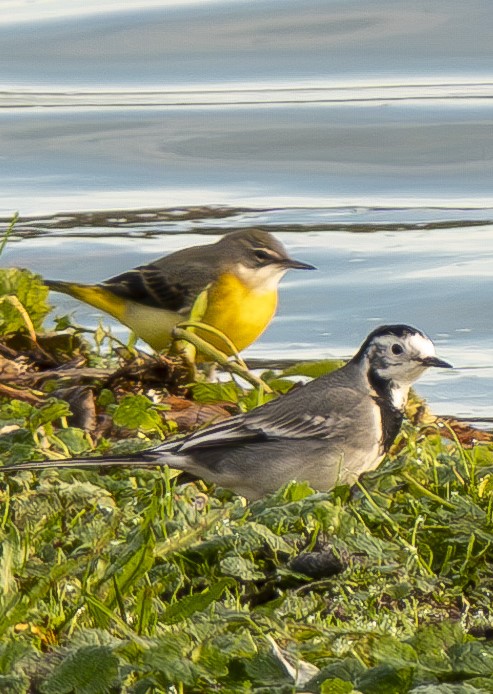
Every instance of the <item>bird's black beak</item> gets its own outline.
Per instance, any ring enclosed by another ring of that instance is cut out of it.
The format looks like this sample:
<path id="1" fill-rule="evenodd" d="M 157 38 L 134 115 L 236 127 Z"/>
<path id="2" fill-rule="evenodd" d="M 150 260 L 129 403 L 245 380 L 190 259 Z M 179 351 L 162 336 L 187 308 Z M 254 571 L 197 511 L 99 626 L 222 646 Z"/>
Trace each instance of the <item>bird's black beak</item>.
<path id="1" fill-rule="evenodd" d="M 300 261 L 287 257 L 280 262 L 285 267 L 289 269 L 315 270 L 318 268 L 310 264 Z"/>
<path id="2" fill-rule="evenodd" d="M 453 366 L 447 362 L 436 357 L 426 357 L 421 360 L 421 362 L 424 366 L 428 367 L 449 368 L 453 368 Z"/>

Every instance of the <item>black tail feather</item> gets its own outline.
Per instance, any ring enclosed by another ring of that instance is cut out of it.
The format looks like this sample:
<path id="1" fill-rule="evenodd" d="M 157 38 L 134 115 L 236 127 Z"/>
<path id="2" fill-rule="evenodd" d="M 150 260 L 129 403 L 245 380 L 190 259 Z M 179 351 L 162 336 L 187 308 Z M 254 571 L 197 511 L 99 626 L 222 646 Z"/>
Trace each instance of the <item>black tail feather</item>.
<path id="1" fill-rule="evenodd" d="M 165 456 L 152 456 L 137 453 L 132 455 L 115 457 L 62 459 L 58 460 L 28 461 L 16 464 L 6 465 L 0 468 L 0 472 L 5 473 L 14 473 L 24 471 L 33 471 L 53 468 L 53 469 L 76 468 L 85 469 L 115 467 L 130 467 L 149 468 L 161 466 L 168 464 L 172 462 L 172 455 L 167 461 Z"/>

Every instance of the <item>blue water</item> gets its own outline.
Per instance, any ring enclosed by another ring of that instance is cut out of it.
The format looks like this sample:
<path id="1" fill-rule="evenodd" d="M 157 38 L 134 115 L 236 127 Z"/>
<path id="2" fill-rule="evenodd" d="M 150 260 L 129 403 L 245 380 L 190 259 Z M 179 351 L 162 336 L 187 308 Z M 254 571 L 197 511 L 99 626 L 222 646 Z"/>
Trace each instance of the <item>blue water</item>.
<path id="1" fill-rule="evenodd" d="M 183 246 L 206 241 L 231 228 L 261 225 L 277 234 L 296 255 L 319 266 L 318 274 L 290 273 L 284 281 L 278 318 L 246 356 L 267 358 L 349 356 L 372 327 L 386 321 L 410 322 L 430 333 L 443 356 L 461 368 L 449 373 L 430 373 L 418 387 L 438 413 L 492 418 L 493 352 L 492 292 L 493 256 L 493 13 L 485 0 L 417 2 L 360 0 L 179 2 L 58 1 L 4 1 L 0 27 L 0 214 L 4 222 L 18 209 L 22 219 L 2 259 L 4 264 L 30 267 L 48 277 L 98 280 Z M 100 318 L 94 310 L 55 294 L 51 297 L 58 312 L 76 308 L 78 321 L 94 325 Z"/>

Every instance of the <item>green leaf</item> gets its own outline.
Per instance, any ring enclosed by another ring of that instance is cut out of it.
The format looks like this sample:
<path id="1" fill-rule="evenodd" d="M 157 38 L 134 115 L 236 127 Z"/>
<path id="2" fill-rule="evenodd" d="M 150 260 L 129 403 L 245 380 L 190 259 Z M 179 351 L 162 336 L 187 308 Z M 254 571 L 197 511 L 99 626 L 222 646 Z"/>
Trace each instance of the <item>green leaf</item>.
<path id="1" fill-rule="evenodd" d="M 91 446 L 90 446 L 84 431 L 78 428 L 72 427 L 68 427 L 57 431 L 57 436 L 67 447 L 72 455 L 79 455 L 88 451 L 91 450 Z"/>
<path id="2" fill-rule="evenodd" d="M 146 529 L 144 533 L 139 533 L 135 538 L 120 551 L 116 562 L 112 564 L 105 577 L 106 580 L 115 575 L 118 590 L 121 595 L 125 596 L 135 588 L 141 578 L 146 575 L 154 563 L 154 551 L 155 541 L 154 536 L 150 529 Z M 105 603 L 111 607 L 115 604 L 116 596 L 115 589 L 112 585 Z"/>
<path id="3" fill-rule="evenodd" d="M 257 580 L 265 578 L 264 572 L 257 570 L 255 563 L 251 560 L 240 556 L 227 556 L 220 561 L 221 572 L 224 574 L 236 577 L 244 581 Z"/>
<path id="4" fill-rule="evenodd" d="M 351 545 L 351 549 L 365 554 L 374 561 L 385 561 L 394 554 L 395 554 L 399 547 L 396 544 L 371 534 L 360 530 L 354 538 L 350 538 Z"/>
<path id="5" fill-rule="evenodd" d="M 221 401 L 237 403 L 241 392 L 237 386 L 232 381 L 224 383 L 210 383 L 202 382 L 196 383 L 191 386 L 192 399 L 198 402 L 216 402 Z"/>
<path id="6" fill-rule="evenodd" d="M 196 662 L 207 672 L 214 678 L 225 678 L 228 674 L 228 664 L 230 659 L 227 654 L 220 650 L 215 644 L 210 641 L 206 641 L 201 646 L 198 660 Z"/>
<path id="7" fill-rule="evenodd" d="M 365 694 L 407 694 L 411 687 L 413 676 L 413 668 L 396 669 L 388 665 L 382 665 L 366 671 L 356 682 L 356 688 Z"/>
<path id="8" fill-rule="evenodd" d="M 254 684 L 259 684 L 265 687 L 268 686 L 274 687 L 289 683 L 292 684 L 293 680 L 284 667 L 280 660 L 273 653 L 259 653 L 245 663 L 245 668 L 247 673 L 252 680 Z"/>
<path id="9" fill-rule="evenodd" d="M 71 316 L 68 314 L 61 316 L 57 316 L 54 320 L 55 328 L 57 332 L 66 330 L 73 327 Z"/>
<path id="10" fill-rule="evenodd" d="M 477 686 L 471 682 L 469 683 L 459 683 L 455 684 L 443 683 L 440 684 L 436 683 L 417 687 L 410 690 L 410 694 L 487 694 L 490 690 Z"/>
<path id="11" fill-rule="evenodd" d="M 140 635 L 148 633 L 151 624 L 154 620 L 155 614 L 153 607 L 154 589 L 150 586 L 145 586 L 137 593 L 135 605 L 135 613 L 138 617 L 138 634 Z"/>
<path id="12" fill-rule="evenodd" d="M 320 694 L 349 694 L 354 691 L 352 683 L 338 678 L 325 680 L 321 685 L 320 690 Z"/>
<path id="13" fill-rule="evenodd" d="M 284 378 L 273 378 L 266 381 L 271 388 L 278 393 L 284 394 L 288 392 L 292 389 L 295 384 L 295 381 Z"/>
<path id="14" fill-rule="evenodd" d="M 251 633 L 247 630 L 242 628 L 232 633 L 222 634 L 213 639 L 215 645 L 230 658 L 251 658 L 258 652 L 257 647 L 253 639 Z"/>
<path id="15" fill-rule="evenodd" d="M 259 406 L 265 404 L 271 400 L 275 399 L 277 397 L 275 393 L 262 393 L 262 395 L 257 387 L 249 391 L 246 391 L 244 395 L 240 395 L 239 401 L 239 405 L 242 412 L 246 412 Z"/>
<path id="16" fill-rule="evenodd" d="M 283 552 L 289 555 L 293 554 L 294 550 L 283 538 L 276 534 L 266 526 L 260 523 L 254 521 L 250 521 L 238 529 L 237 534 L 240 538 L 246 540 L 246 545 L 249 550 L 254 550 L 266 544 L 275 552 Z"/>
<path id="17" fill-rule="evenodd" d="M 476 678 L 472 678 L 471 680 L 468 680 L 468 685 L 474 688 L 482 694 L 493 694 L 493 678 L 489 677 L 480 677 Z"/>
<path id="18" fill-rule="evenodd" d="M 116 425 L 132 429 L 140 429 L 146 431 L 156 431 L 161 432 L 165 427 L 162 419 L 157 410 L 158 409 L 167 409 L 161 406 L 157 406 L 147 397 L 143 395 L 125 395 L 113 411 L 113 420 Z"/>
<path id="19" fill-rule="evenodd" d="M 195 300 L 189 315 L 188 320 L 195 322 L 201 322 L 207 310 L 208 296 L 208 287 L 205 288 L 197 297 Z"/>
<path id="20" fill-rule="evenodd" d="M 285 487 L 283 491 L 283 496 L 287 501 L 294 502 L 302 500 L 313 495 L 315 490 L 305 482 L 289 482 Z"/>
<path id="21" fill-rule="evenodd" d="M 105 408 L 109 405 L 115 404 L 115 397 L 113 392 L 107 388 L 103 388 L 99 394 L 97 398 L 97 403 L 100 407 Z"/>
<path id="22" fill-rule="evenodd" d="M 5 434 L 0 437 L 0 453 L 5 464 L 6 463 L 13 464 L 33 459 L 35 457 L 39 458 L 39 455 L 35 455 L 34 443 L 31 433 L 25 431 L 14 431 L 9 434 Z"/>
<path id="23" fill-rule="evenodd" d="M 401 600 L 408 597 L 412 594 L 412 585 L 408 582 L 399 582 L 392 585 L 388 586 L 385 593 L 395 600 Z"/>
<path id="24" fill-rule="evenodd" d="M 308 691 L 315 691 L 325 682 L 341 681 L 353 683 L 366 672 L 365 668 L 357 658 L 351 656 L 349 657 L 334 659 L 331 663 L 327 665 L 307 683 Z"/>
<path id="25" fill-rule="evenodd" d="M 18 674 L 20 675 L 0 675 L 0 692 L 4 692 L 10 694 L 25 694 L 30 691 L 29 681 L 26 675 Z"/>
<path id="26" fill-rule="evenodd" d="M 462 644 L 458 644 L 450 648 L 448 652 L 453 671 L 464 677 L 488 675 L 493 677 L 493 644 L 486 642 L 476 641 L 472 641 Z"/>
<path id="27" fill-rule="evenodd" d="M 46 302 L 48 294 L 48 289 L 43 283 L 41 278 L 28 271 L 15 268 L 0 269 L 0 334 L 8 334 L 19 331 L 27 332 L 26 323 L 19 309 L 8 300 L 8 296 L 15 296 L 27 313 L 35 329 L 39 329 L 51 308 Z"/>
<path id="28" fill-rule="evenodd" d="M 105 488 L 87 481 L 74 480 L 71 474 L 67 474 L 67 470 L 60 470 L 60 478 L 57 482 L 57 493 L 60 499 L 72 504 L 84 504 L 90 506 L 97 506 L 103 509 L 107 512 L 111 512 L 115 508 L 115 503 L 110 493 Z M 51 481 L 42 479 L 38 483 L 40 492 L 47 491 L 51 489 Z M 71 481 L 67 482 L 62 479 L 65 475 Z"/>
<path id="29" fill-rule="evenodd" d="M 458 622 L 446 621 L 440 624 L 425 625 L 417 631 L 415 636 L 408 641 L 413 647 L 418 656 L 419 662 L 421 665 L 435 672 L 450 672 L 453 668 L 449 657 L 447 654 L 448 649 L 455 645 L 462 643 L 466 639 L 461 626 Z"/>
<path id="30" fill-rule="evenodd" d="M 368 652 L 372 661 L 381 664 L 389 665 L 397 670 L 408 667 L 415 667 L 418 663 L 417 653 L 411 645 L 401 642 L 397 638 L 390 636 L 384 635 L 378 636 L 370 637 L 364 645 L 364 650 Z"/>
<path id="31" fill-rule="evenodd" d="M 8 421 L 20 422 L 24 423 L 27 418 L 35 411 L 35 408 L 26 402 L 13 399 L 3 404 L 0 408 L 0 419 Z"/>
<path id="32" fill-rule="evenodd" d="M 28 655 L 33 653 L 35 651 L 28 644 L 17 641 L 12 641 L 8 642 L 0 643 L 0 675 L 9 676 L 21 666 L 23 660 L 27 659 Z M 10 690 L 3 690 L 0 685 L 0 692 Z M 12 544 L 15 542 L 14 538 L 11 538 Z M 2 590 L 5 594 L 7 591 Z"/>
<path id="33" fill-rule="evenodd" d="M 236 584 L 232 578 L 223 578 L 216 582 L 208 589 L 201 593 L 184 597 L 168 607 L 161 620 L 166 624 L 176 624 L 192 616 L 194 613 L 203 611 L 213 602 L 219 600 L 225 589 Z"/>
<path id="34" fill-rule="evenodd" d="M 110 691 L 111 687 L 115 685 L 118 680 L 118 669 L 119 663 L 118 658 L 114 655 L 109 647 L 103 646 L 88 646 L 78 649 L 75 653 L 70 653 L 45 681 L 41 684 L 40 691 L 44 694 L 96 694 L 104 694 Z"/>
<path id="35" fill-rule="evenodd" d="M 156 645 L 144 653 L 143 661 L 149 670 L 161 673 L 164 677 L 166 683 L 184 684 L 190 686 L 195 683 L 202 673 L 202 669 L 193 662 L 187 656 L 187 652 L 191 651 L 192 644 L 188 636 L 182 634 L 165 635 L 161 637 Z"/>
<path id="36" fill-rule="evenodd" d="M 50 398 L 49 401 L 38 409 L 32 412 L 29 418 L 29 425 L 32 431 L 36 430 L 40 427 L 52 422 L 54 422 L 62 417 L 67 417 L 71 415 L 71 411 L 69 406 L 66 402 L 54 398 Z"/>
<path id="37" fill-rule="evenodd" d="M 283 372 L 282 376 L 291 376 L 300 375 L 315 378 L 327 374 L 340 368 L 346 363 L 343 360 L 333 359 L 325 360 L 301 362 L 287 368 Z"/>

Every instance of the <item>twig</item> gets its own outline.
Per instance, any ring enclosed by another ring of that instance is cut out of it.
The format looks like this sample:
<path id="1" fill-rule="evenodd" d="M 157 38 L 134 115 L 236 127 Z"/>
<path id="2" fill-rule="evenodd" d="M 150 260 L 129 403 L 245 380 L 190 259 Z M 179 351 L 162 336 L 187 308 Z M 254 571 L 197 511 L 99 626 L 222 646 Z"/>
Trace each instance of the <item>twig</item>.
<path id="1" fill-rule="evenodd" d="M 46 370 L 41 372 L 25 373 L 18 377 L 18 382 L 22 384 L 31 382 L 34 383 L 51 378 L 63 379 L 64 378 L 75 379 L 78 381 L 85 379 L 104 379 L 108 378 L 118 371 L 118 369 L 113 372 L 103 368 L 88 367 L 65 368 L 59 368 Z"/>
<path id="2" fill-rule="evenodd" d="M 29 315 L 25 308 L 16 295 L 7 295 L 0 298 L 0 303 L 6 301 L 9 303 L 18 311 L 22 318 L 28 331 L 29 335 L 31 339 L 34 344 L 38 345 L 36 333 L 33 324 Z"/>
<path id="3" fill-rule="evenodd" d="M 0 383 L 0 394 L 10 398 L 27 402 L 35 405 L 43 402 L 43 398 L 39 397 L 30 391 L 27 391 L 19 389 Z"/>
<path id="4" fill-rule="evenodd" d="M 409 483 L 419 490 L 422 495 L 451 510 L 455 510 L 455 506 L 449 502 L 435 494 L 422 485 L 410 476 L 408 473 L 401 471 L 401 476 Z"/>
<path id="5" fill-rule="evenodd" d="M 173 337 L 178 340 L 184 340 L 191 343 L 197 351 L 200 351 L 218 363 L 227 370 L 237 375 L 253 385 L 261 388 L 267 393 L 273 393 L 272 389 L 261 379 L 250 372 L 246 366 L 236 362 L 229 361 L 227 355 L 223 352 L 214 347 L 198 336 L 190 331 L 176 326 L 173 331 Z"/>
<path id="6" fill-rule="evenodd" d="M 235 345 L 224 333 L 210 325 L 199 321 L 182 321 L 175 327 L 180 328 L 195 328 L 213 334 L 225 343 L 231 353 L 231 354 L 244 369 L 249 370 L 246 364 L 240 356 Z M 203 343 L 209 346 L 209 344 L 205 339 Z"/>

